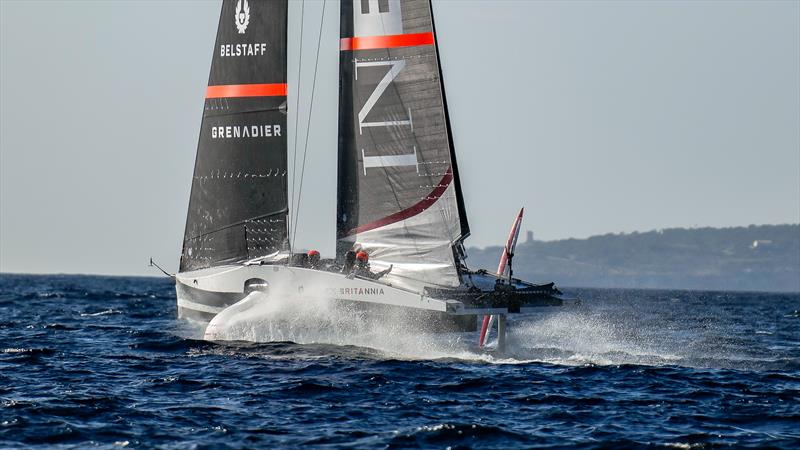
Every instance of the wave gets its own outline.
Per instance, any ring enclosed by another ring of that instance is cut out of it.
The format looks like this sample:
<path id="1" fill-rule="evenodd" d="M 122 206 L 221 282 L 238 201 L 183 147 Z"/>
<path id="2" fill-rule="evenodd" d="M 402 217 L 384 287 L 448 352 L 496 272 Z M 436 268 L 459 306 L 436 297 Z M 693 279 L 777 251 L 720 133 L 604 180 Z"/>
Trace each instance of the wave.
<path id="1" fill-rule="evenodd" d="M 119 314 L 122 312 L 121 311 L 114 309 L 107 309 L 102 311 L 91 313 L 81 313 L 80 316 L 83 317 L 90 317 L 107 315 L 114 314 Z"/>

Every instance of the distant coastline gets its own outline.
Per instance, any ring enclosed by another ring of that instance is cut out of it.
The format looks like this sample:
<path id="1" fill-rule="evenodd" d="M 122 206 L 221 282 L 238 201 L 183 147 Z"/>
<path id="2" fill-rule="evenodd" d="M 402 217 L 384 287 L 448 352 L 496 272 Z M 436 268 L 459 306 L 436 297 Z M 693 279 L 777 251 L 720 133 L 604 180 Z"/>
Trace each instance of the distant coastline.
<path id="1" fill-rule="evenodd" d="M 642 232 L 598 235 L 585 239 L 569 239 L 553 241 L 539 241 L 531 239 L 534 235 L 521 236 L 514 260 L 515 277 L 537 281 L 553 281 L 561 286 L 607 288 L 685 289 L 698 290 L 790 292 L 800 292 L 800 224 L 780 225 L 752 225 L 745 227 L 717 228 L 675 228 Z M 467 262 L 470 268 L 485 268 L 494 272 L 501 252 L 501 245 L 483 248 L 469 248 Z"/>

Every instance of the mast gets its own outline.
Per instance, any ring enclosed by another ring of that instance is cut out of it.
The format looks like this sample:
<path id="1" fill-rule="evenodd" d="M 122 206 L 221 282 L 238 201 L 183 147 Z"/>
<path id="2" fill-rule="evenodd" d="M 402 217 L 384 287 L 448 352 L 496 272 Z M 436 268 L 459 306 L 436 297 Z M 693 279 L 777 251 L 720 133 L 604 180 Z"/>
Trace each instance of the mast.
<path id="1" fill-rule="evenodd" d="M 430 0 L 342 0 L 341 5 L 339 157 L 337 224 L 337 252 L 339 256 L 356 244 L 369 253 L 372 265 L 377 268 L 393 267 L 392 272 L 384 278 L 394 285 L 420 290 L 427 286 L 452 287 L 460 284 L 456 249 L 469 231 L 463 207 L 436 46 Z"/>
<path id="2" fill-rule="evenodd" d="M 286 249 L 288 245 L 287 215 L 288 211 L 286 114 L 287 72 L 287 0 L 223 0 L 206 94 L 183 244 L 180 271 L 195 270 L 269 255 Z"/>

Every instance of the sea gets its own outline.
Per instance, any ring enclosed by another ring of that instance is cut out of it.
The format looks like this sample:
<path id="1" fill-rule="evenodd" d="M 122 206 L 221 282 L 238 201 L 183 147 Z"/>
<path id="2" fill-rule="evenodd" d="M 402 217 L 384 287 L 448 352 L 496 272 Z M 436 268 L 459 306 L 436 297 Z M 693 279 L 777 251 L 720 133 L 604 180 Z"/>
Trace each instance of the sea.
<path id="1" fill-rule="evenodd" d="M 206 342 L 202 324 L 177 319 L 174 286 L 169 278 L 1 274 L 0 279 L 0 448 L 123 448 L 204 449 L 265 448 L 698 448 L 800 448 L 800 294 L 651 290 L 565 289 L 566 294 L 581 299 L 580 305 L 509 319 L 508 349 L 503 355 L 477 348 L 477 334 L 429 335 L 396 327 L 338 326 L 352 318 L 315 314 L 286 314 L 244 337 L 257 341 Z"/>

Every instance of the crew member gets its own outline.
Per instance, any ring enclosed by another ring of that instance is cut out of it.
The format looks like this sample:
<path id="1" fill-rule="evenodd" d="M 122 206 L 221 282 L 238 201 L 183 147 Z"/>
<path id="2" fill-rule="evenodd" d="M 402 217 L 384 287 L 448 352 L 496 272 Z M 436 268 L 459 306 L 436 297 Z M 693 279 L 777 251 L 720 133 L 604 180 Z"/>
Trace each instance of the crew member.
<path id="1" fill-rule="evenodd" d="M 345 274 L 349 276 L 353 271 L 355 263 L 356 257 L 356 253 L 354 250 L 350 250 L 345 253 L 344 262 L 342 268 L 341 273 Z"/>
<path id="2" fill-rule="evenodd" d="M 311 269 L 320 270 L 321 266 L 320 256 L 320 252 L 314 249 L 307 251 L 307 267 Z"/>
<path id="3" fill-rule="evenodd" d="M 370 270 L 369 259 L 368 253 L 362 250 L 356 254 L 356 265 L 353 270 L 352 275 L 355 276 L 377 280 L 391 272 L 393 265 L 386 269 L 380 272 L 374 273 Z"/>

